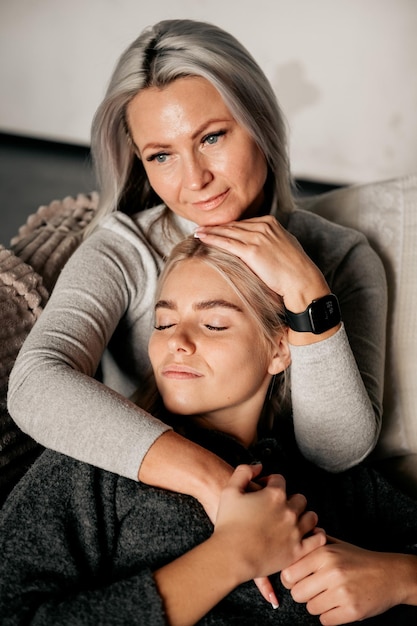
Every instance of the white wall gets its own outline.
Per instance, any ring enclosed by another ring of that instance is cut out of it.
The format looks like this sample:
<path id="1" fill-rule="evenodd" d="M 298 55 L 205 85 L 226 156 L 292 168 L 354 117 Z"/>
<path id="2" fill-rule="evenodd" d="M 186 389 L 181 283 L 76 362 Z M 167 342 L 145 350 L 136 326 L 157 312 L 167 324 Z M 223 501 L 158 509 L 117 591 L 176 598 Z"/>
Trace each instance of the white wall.
<path id="1" fill-rule="evenodd" d="M 90 123 L 117 57 L 145 26 L 163 18 L 186 17 L 211 21 L 229 30 L 248 47 L 270 78 L 289 123 L 293 171 L 296 176 L 331 182 L 362 182 L 392 177 L 417 171 L 417 0 L 147 0 L 0 0 L 0 131 L 88 144 Z"/>

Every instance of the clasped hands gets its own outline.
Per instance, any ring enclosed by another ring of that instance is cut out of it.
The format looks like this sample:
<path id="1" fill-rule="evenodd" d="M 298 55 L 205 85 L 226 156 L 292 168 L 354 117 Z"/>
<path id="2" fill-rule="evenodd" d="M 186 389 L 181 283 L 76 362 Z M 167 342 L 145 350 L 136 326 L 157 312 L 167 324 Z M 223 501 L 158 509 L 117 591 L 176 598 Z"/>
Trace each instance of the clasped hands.
<path id="1" fill-rule="evenodd" d="M 314 615 L 319 615 L 322 625 L 339 625 L 366 618 L 383 612 L 395 605 L 406 601 L 399 590 L 392 589 L 392 573 L 394 567 L 401 578 L 405 564 L 401 562 L 407 555 L 371 552 L 326 536 L 325 531 L 317 527 L 318 517 L 315 512 L 307 510 L 307 499 L 299 493 L 287 498 L 285 479 L 280 475 L 272 475 L 260 481 L 262 488 L 253 491 L 251 486 L 261 470 L 261 465 L 240 465 L 234 472 L 228 484 L 222 492 L 214 532 L 224 538 L 235 557 L 241 583 L 254 579 L 263 596 L 273 604 L 278 604 L 271 583 L 267 577 L 273 573 L 280 571 L 283 585 L 290 590 L 295 602 L 305 603 L 308 611 Z"/>

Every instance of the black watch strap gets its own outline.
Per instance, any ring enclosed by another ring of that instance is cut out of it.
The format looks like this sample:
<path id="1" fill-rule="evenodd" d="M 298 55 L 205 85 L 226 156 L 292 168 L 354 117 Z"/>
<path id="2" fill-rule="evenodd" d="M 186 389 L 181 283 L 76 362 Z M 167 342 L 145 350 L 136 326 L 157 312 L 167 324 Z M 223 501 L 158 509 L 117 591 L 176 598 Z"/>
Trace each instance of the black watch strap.
<path id="1" fill-rule="evenodd" d="M 341 320 L 341 315 L 339 303 L 337 298 L 333 293 L 312 301 L 303 313 L 294 313 L 286 309 L 286 317 L 288 325 L 291 329 L 297 332 L 310 332 L 316 334 L 320 334 L 329 330 L 339 324 Z"/>

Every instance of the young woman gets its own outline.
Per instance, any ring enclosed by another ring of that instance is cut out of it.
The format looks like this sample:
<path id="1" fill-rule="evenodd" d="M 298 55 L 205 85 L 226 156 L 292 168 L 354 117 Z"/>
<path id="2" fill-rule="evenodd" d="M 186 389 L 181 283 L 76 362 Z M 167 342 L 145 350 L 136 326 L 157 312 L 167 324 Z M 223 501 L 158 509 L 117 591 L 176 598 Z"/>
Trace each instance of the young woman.
<path id="1" fill-rule="evenodd" d="M 144 485 L 50 451 L 45 452 L 12 493 L 0 514 L 0 613 L 6 624 L 109 624 L 212 624 L 221 625 L 306 624 L 343 624 L 382 613 L 399 604 L 409 604 L 411 622 L 397 621 L 398 615 L 389 614 L 390 623 L 415 623 L 417 594 L 417 504 L 396 492 L 373 472 L 359 467 L 342 474 L 329 474 L 304 460 L 293 444 L 291 422 L 287 422 L 285 409 L 288 389 L 287 369 L 290 358 L 282 299 L 269 289 L 240 259 L 191 237 L 176 247 L 166 265 L 156 295 L 154 328 L 148 347 L 157 392 L 140 401 L 190 441 L 195 441 L 237 468 L 223 492 L 214 529 L 200 504 L 192 497 Z M 270 575 L 280 607 L 275 611 L 261 597 L 250 579 Z M 262 468 L 264 478 L 257 482 Z"/>
<path id="2" fill-rule="evenodd" d="M 145 30 L 121 56 L 93 123 L 92 150 L 99 177 L 101 204 L 94 227 L 67 264 L 42 315 L 24 345 L 10 378 L 8 405 L 10 413 L 20 427 L 45 446 L 129 478 L 195 496 L 214 522 L 221 492 L 233 472 L 231 466 L 206 449 L 187 440 L 164 423 L 126 400 L 148 369 L 147 343 L 152 329 L 152 303 L 158 276 L 173 245 L 195 229 L 207 245 L 222 248 L 241 258 L 283 300 L 290 325 L 289 338 L 292 361 L 292 410 L 297 442 L 307 458 L 334 473 L 352 466 L 367 456 L 376 444 L 380 426 L 385 343 L 386 291 L 382 264 L 361 235 L 294 208 L 283 120 L 270 83 L 247 51 L 229 34 L 213 25 L 185 20 L 167 20 Z M 94 379 L 100 363 L 103 381 Z"/>

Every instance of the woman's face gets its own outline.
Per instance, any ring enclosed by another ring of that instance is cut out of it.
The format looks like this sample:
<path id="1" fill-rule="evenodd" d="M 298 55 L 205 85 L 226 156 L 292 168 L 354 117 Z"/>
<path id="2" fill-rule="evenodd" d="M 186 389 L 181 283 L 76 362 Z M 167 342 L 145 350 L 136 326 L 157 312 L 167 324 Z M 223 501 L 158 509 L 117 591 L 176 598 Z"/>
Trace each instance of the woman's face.
<path id="1" fill-rule="evenodd" d="M 267 166 L 264 156 L 248 132 L 234 119 L 219 93 L 206 79 L 199 77 L 179 78 L 164 88 L 150 87 L 138 93 L 129 104 L 127 114 L 129 127 L 152 188 L 173 212 L 200 225 L 217 225 L 257 215 L 264 199 L 263 189 L 267 174 Z"/>
<path id="2" fill-rule="evenodd" d="M 257 424 L 272 374 L 277 372 L 272 348 L 260 339 L 258 326 L 238 295 L 220 274 L 202 260 L 188 259 L 177 264 L 168 275 L 164 282 L 156 308 L 155 328 L 149 341 L 149 354 L 158 387 L 166 408 L 176 414 L 193 416 L 205 426 L 216 428 L 240 438 L 247 445 L 255 438 Z"/>

